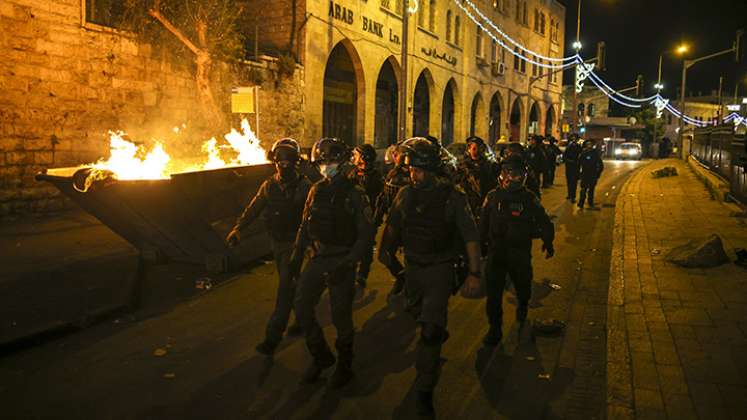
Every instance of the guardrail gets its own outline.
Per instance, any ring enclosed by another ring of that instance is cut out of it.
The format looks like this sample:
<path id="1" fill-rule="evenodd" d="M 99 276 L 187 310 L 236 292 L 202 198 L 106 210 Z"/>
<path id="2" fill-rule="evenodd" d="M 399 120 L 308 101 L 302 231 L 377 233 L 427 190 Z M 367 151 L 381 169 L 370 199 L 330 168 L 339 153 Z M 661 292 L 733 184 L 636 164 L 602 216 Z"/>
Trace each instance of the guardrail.
<path id="1" fill-rule="evenodd" d="M 747 203 L 747 143 L 744 134 L 735 134 L 733 125 L 722 125 L 720 126 L 696 129 L 690 152 L 692 156 L 712 171 L 726 180 L 730 186 L 731 193 L 735 198 L 743 203 Z"/>

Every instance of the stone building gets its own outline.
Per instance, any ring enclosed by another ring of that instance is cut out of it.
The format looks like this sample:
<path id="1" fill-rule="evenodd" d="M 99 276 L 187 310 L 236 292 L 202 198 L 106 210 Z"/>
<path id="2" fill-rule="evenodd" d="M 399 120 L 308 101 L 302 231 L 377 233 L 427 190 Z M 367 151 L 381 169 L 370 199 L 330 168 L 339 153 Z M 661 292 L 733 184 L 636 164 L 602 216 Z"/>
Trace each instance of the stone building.
<path id="1" fill-rule="evenodd" d="M 54 188 L 34 180 L 34 176 L 46 167 L 71 166 L 93 162 L 109 155 L 108 130 L 125 130 L 135 139 L 144 140 L 169 134 L 174 126 L 192 122 L 201 109 L 196 93 L 194 77 L 189 63 L 179 63 L 154 51 L 150 46 L 136 43 L 112 25 L 110 20 L 120 2 L 91 0 L 3 0 L 0 4 L 0 176 L 0 215 L 36 213 L 61 209 L 67 204 Z M 258 56 L 255 61 L 243 63 L 240 70 L 221 64 L 215 73 L 219 103 L 228 110 L 231 86 L 261 83 L 260 100 L 262 104 L 261 138 L 271 139 L 286 135 L 303 137 L 303 69 L 299 66 L 291 78 L 277 78 L 278 59 Z"/>
<path id="2" fill-rule="evenodd" d="M 403 76 L 400 62 L 402 38 L 402 0 L 282 0 L 269 8 L 259 0 L 245 2 L 257 12 L 261 45 L 272 44 L 278 50 L 289 38 L 270 28 L 280 26 L 297 31 L 294 52 L 305 68 L 305 140 L 308 144 L 322 136 L 337 136 L 352 144 L 367 142 L 380 148 L 397 141 L 399 85 L 404 82 L 407 87 L 406 136 L 431 133 L 448 144 L 474 134 L 494 142 L 502 136 L 515 140 L 524 140 L 529 133 L 558 133 L 562 76 L 520 59 L 498 45 L 459 8 L 470 4 L 462 0 L 419 0 L 417 10 L 409 19 L 407 74 Z M 474 4 L 502 30 L 530 50 L 550 57 L 563 57 L 565 8 L 555 0 L 473 0 Z M 296 6 L 292 19 L 286 14 L 273 20 L 265 17 L 291 3 Z M 300 23 L 293 23 L 293 19 L 302 19 Z"/>

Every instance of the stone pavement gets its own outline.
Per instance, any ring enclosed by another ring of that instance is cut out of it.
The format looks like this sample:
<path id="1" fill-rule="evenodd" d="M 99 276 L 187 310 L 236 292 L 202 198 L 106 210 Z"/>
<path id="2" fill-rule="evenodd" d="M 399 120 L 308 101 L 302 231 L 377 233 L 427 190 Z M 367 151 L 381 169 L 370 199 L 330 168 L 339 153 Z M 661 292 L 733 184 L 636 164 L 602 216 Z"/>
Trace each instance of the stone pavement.
<path id="1" fill-rule="evenodd" d="M 608 322 L 607 397 L 609 418 L 639 418 L 700 419 L 747 418 L 747 270 L 731 263 L 710 269 L 684 269 L 665 261 L 667 250 L 696 238 L 703 238 L 713 233 L 720 235 L 728 255 L 734 260 L 734 248 L 747 247 L 747 225 L 744 218 L 734 217 L 728 208 L 713 199 L 685 162 L 669 159 L 652 163 L 631 177 L 618 198 L 610 273 Z M 680 176 L 654 179 L 649 172 L 664 166 L 675 166 Z"/>

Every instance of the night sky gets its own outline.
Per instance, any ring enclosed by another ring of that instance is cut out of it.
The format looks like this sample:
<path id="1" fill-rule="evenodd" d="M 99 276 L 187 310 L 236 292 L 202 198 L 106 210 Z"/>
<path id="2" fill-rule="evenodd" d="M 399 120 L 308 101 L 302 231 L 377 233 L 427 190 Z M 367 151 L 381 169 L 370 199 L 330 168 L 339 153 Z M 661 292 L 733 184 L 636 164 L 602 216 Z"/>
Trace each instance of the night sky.
<path id="1" fill-rule="evenodd" d="M 737 28 L 747 28 L 747 0 L 700 0 L 680 1 L 658 0 L 582 0 L 581 29 L 582 55 L 587 58 L 595 57 L 597 41 L 606 41 L 607 55 L 606 71 L 600 74 L 610 85 L 618 89 L 635 85 L 636 74 L 643 74 L 648 95 L 655 93 L 653 86 L 656 81 L 659 55 L 665 52 L 662 70 L 663 96 L 670 98 L 676 97 L 681 81 L 682 59 L 674 54 L 673 49 L 683 41 L 690 45 L 689 58 L 696 58 L 731 48 Z M 735 64 L 734 55 L 731 54 L 698 63 L 688 70 L 687 91 L 694 94 L 701 92 L 705 95 L 718 88 L 719 76 L 724 76 L 724 97 L 733 97 L 736 82 L 741 83 L 739 88 L 740 96 L 747 96 L 747 59 Z M 566 8 L 566 56 L 572 53 L 571 45 L 576 37 L 577 0 L 559 0 Z M 571 83 L 573 71 L 568 71 L 565 76 L 565 84 Z M 747 42 L 746 35 L 741 38 L 743 47 Z"/>

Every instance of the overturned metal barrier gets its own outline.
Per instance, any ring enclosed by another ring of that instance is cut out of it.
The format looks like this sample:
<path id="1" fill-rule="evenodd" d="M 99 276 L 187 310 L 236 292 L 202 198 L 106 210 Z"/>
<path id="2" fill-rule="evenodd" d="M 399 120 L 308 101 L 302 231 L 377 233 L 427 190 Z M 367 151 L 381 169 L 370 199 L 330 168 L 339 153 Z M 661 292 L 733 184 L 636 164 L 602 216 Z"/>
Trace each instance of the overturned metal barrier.
<path id="1" fill-rule="evenodd" d="M 148 180 L 117 180 L 110 177 L 97 177 L 91 182 L 90 168 L 56 168 L 37 175 L 37 180 L 49 182 L 112 230 L 136 247 L 148 261 L 173 261 L 202 264 L 212 271 L 229 271 L 270 252 L 270 241 L 260 220 L 243 230 L 241 246 L 229 249 L 223 239 L 246 204 L 256 192 L 264 179 L 273 173 L 272 165 L 264 164 L 172 174 L 170 179 Z"/>

